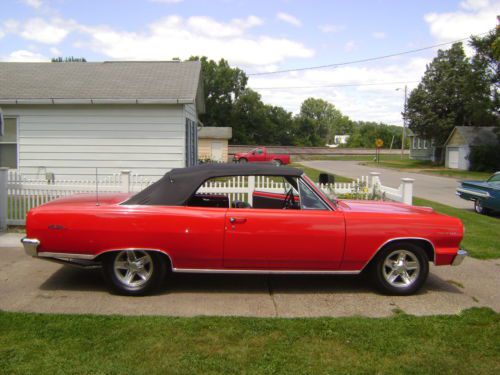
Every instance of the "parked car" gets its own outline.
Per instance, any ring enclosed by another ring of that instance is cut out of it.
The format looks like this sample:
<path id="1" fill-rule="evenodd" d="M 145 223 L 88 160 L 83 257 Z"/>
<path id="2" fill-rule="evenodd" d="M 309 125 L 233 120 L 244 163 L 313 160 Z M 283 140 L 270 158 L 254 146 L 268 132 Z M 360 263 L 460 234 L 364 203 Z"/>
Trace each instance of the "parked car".
<path id="1" fill-rule="evenodd" d="M 485 181 L 463 181 L 458 189 L 456 193 L 461 199 L 469 200 L 474 202 L 474 207 L 476 212 L 482 214 L 487 214 L 493 211 L 500 212 L 500 172 L 496 172 Z"/>
<path id="2" fill-rule="evenodd" d="M 243 153 L 235 153 L 233 161 L 242 163 L 253 162 L 270 162 L 277 165 L 285 165 L 290 163 L 290 155 L 286 154 L 279 154 L 269 153 L 266 147 L 257 147 L 249 152 Z"/>
<path id="3" fill-rule="evenodd" d="M 167 272 L 201 273 L 314 274 L 359 274 L 365 271 L 370 273 L 372 282 L 384 293 L 406 295 L 416 292 L 427 279 L 430 260 L 436 265 L 459 265 L 468 253 L 458 248 L 464 232 L 460 219 L 436 213 L 431 208 L 411 206 L 395 202 L 338 200 L 327 196 L 299 169 L 268 164 L 205 164 L 170 171 L 157 182 L 135 195 L 120 194 L 94 195 L 77 195 L 56 200 L 30 210 L 26 225 L 27 237 L 22 240 L 26 253 L 34 257 L 84 267 L 102 267 L 107 281 L 116 292 L 129 295 L 144 294 L 159 286 Z M 266 177 L 283 183 L 281 190 L 249 190 L 249 200 L 236 200 L 225 194 L 203 193 L 204 182 L 214 179 L 219 183 L 224 178 L 251 179 L 247 176 Z"/>

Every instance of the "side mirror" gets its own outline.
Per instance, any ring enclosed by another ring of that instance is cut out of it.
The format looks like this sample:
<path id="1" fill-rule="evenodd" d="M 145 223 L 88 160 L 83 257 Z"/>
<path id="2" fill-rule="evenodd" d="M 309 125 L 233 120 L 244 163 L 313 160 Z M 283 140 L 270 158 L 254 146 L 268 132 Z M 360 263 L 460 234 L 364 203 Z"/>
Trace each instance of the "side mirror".
<path id="1" fill-rule="evenodd" d="M 252 151 L 252 155 L 255 155 L 257 153 L 254 151 Z"/>
<path id="2" fill-rule="evenodd" d="M 320 175 L 319 173 L 319 183 L 322 184 L 331 184 L 335 183 L 335 177 L 336 176 L 325 173 L 321 173 Z"/>

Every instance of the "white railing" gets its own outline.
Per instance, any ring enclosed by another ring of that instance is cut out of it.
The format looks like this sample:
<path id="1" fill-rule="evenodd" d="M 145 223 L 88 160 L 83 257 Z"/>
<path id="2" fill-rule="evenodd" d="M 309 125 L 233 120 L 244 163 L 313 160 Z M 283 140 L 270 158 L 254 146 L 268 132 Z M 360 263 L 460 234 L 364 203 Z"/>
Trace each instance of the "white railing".
<path id="1" fill-rule="evenodd" d="M 26 214 L 30 209 L 58 198 L 80 193 L 96 193 L 96 184 L 100 193 L 137 192 L 150 185 L 153 181 L 124 170 L 119 174 L 99 178 L 98 185 L 95 180 L 59 180 L 54 183 L 49 183 L 45 180 L 26 178 L 16 171 L 0 168 L 0 229 L 8 225 L 24 225 Z M 381 185 L 379 173 L 372 172 L 370 176 L 363 176 L 351 182 L 321 185 L 317 186 L 327 194 L 352 199 L 387 199 L 408 204 L 412 204 L 412 179 L 403 178 L 401 184 L 397 189 Z M 199 192 L 207 194 L 222 194 L 227 195 L 230 201 L 239 200 L 252 204 L 252 194 L 254 190 L 266 192 L 284 193 L 291 187 L 288 183 L 268 177 L 254 176 L 239 176 L 207 182 L 200 188 Z"/>

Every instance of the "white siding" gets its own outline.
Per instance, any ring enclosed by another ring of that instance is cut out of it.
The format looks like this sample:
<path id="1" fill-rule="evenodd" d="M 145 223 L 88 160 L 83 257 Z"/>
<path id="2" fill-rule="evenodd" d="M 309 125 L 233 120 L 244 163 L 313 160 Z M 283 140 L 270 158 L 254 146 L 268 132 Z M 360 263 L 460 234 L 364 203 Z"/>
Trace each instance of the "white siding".
<path id="1" fill-rule="evenodd" d="M 33 176 L 53 172 L 57 179 L 94 176 L 96 167 L 101 175 L 116 173 L 124 169 L 128 169 L 135 173 L 146 176 L 161 176 L 169 169 L 184 166 L 185 130 L 186 112 L 183 105 L 99 105 L 77 106 L 54 105 L 54 106 L 3 106 L 6 115 L 19 117 L 19 168 L 21 173 Z"/>

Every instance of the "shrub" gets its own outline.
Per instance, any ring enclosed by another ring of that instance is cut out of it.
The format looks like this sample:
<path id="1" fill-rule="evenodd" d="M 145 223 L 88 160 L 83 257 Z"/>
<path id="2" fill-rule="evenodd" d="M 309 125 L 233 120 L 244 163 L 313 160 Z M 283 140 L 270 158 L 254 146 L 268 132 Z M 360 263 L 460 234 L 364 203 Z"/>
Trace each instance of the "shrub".
<path id="1" fill-rule="evenodd" d="M 468 158 L 470 162 L 470 170 L 475 171 L 493 172 L 500 171 L 500 142 L 486 144 L 473 146 L 472 145 Z"/>

